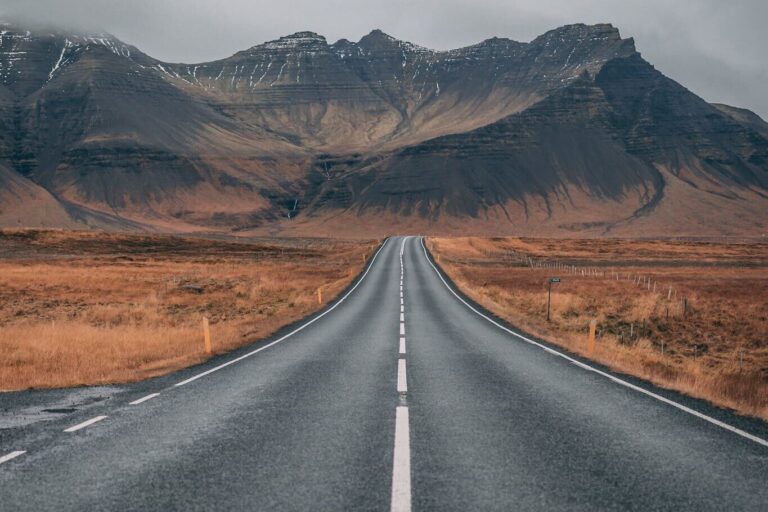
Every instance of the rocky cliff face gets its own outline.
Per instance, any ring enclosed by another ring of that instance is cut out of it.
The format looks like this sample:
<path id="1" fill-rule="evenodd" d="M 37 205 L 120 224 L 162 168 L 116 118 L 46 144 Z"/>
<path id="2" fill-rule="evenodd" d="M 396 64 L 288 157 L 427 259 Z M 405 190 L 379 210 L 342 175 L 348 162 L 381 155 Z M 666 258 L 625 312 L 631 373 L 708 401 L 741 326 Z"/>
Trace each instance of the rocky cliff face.
<path id="1" fill-rule="evenodd" d="M 51 193 L 72 216 L 67 222 L 86 222 L 92 226 L 139 225 L 194 229 L 201 220 L 206 226 L 230 227 L 212 217 L 211 211 L 218 213 L 218 218 L 257 218 L 268 202 L 259 191 L 263 188 L 280 188 L 281 183 L 297 179 L 295 167 L 304 157 L 301 149 L 264 135 L 265 129 L 244 129 L 233 119 L 168 80 L 160 63 L 109 36 L 48 33 L 37 34 L 5 26 L 0 41 L 0 63 L 6 72 L 0 77 L 4 127 L 0 135 L 2 159 L 14 173 Z"/>
<path id="2" fill-rule="evenodd" d="M 277 132 L 289 140 L 323 151 L 349 151 L 351 144 L 366 150 L 383 146 L 387 147 L 478 127 L 525 108 L 552 91 L 563 87 L 583 74 L 595 74 L 609 59 L 635 54 L 633 40 L 621 39 L 617 30 L 609 25 L 588 26 L 576 25 L 552 31 L 527 44 L 496 38 L 462 49 L 438 52 L 397 40 L 376 29 L 356 43 L 345 40 L 330 44 L 321 36 L 311 32 L 302 32 L 260 45 L 220 61 L 191 66 L 159 66 L 169 80 L 194 92 L 205 91 L 222 110 L 243 121 L 275 127 Z"/>
<path id="3" fill-rule="evenodd" d="M 713 204 L 733 215 L 728 232 L 759 232 L 768 226 L 768 148 L 766 124 L 753 114 L 725 106 L 712 106 L 657 71 L 611 25 L 572 25 L 553 30 L 526 44 L 496 37 L 466 48 L 438 52 L 395 39 L 376 29 L 356 43 L 344 39 L 331 44 L 318 34 L 304 31 L 253 47 L 219 61 L 189 65 L 163 63 L 108 35 L 36 31 L 0 24 L 0 203 L 0 223 L 22 224 L 30 209 L 19 207 L 21 195 L 46 203 L 68 225 L 176 230 L 278 230 L 314 232 L 330 218 L 369 226 L 386 217 L 382 232 L 400 228 L 461 231 L 463 226 L 496 232 L 629 232 L 639 224 L 647 234 L 668 204 L 683 202 L 689 217 L 712 217 Z M 708 221 L 692 226 L 688 220 L 682 231 L 707 231 Z M 56 223 L 54 215 L 38 217 L 35 223 Z"/>

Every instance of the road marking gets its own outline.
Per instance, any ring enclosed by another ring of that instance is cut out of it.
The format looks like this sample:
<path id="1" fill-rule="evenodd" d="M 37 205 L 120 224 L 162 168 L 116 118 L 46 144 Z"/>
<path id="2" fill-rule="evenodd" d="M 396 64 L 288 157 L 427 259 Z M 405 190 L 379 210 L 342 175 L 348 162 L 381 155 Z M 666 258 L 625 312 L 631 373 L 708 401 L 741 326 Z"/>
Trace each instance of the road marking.
<path id="1" fill-rule="evenodd" d="M 399 354 L 406 354 L 406 347 L 405 343 L 406 343 L 405 337 L 400 337 L 399 344 Z"/>
<path id="2" fill-rule="evenodd" d="M 398 393 L 407 393 L 406 359 L 398 359 L 397 385 L 397 389 Z"/>
<path id="3" fill-rule="evenodd" d="M 398 406 L 396 409 L 396 416 L 394 450 L 392 482 L 391 505 L 390 511 L 394 512 L 411 512 L 411 485 L 410 450 L 409 417 L 408 408 L 404 406 Z"/>
<path id="4" fill-rule="evenodd" d="M 280 338 L 266 345 L 220 365 L 173 385 L 176 387 L 183 386 L 210 374 L 225 368 L 252 356 L 281 342 L 306 328 L 333 311 L 348 298 L 365 279 L 368 274 L 373 267 L 376 259 L 389 241 L 389 238 L 382 245 L 371 260 L 366 270 L 356 284 L 337 302 L 325 311 L 306 323 Z"/>
<path id="5" fill-rule="evenodd" d="M 14 451 L 0 457 L 0 464 L 2 464 L 18 457 L 26 453 L 26 451 Z"/>
<path id="6" fill-rule="evenodd" d="M 400 314 L 400 322 L 404 322 L 404 314 L 402 311 Z"/>
<path id="7" fill-rule="evenodd" d="M 403 313 L 404 313 L 404 305 L 401 304 L 400 308 L 400 312 Z"/>
<path id="8" fill-rule="evenodd" d="M 630 383 L 577 360 L 563 353 L 546 346 L 511 330 L 485 315 L 468 303 L 452 289 L 435 266 L 429 259 L 423 237 L 421 244 L 428 263 L 434 270 L 444 285 L 459 301 L 476 314 L 502 330 L 528 343 L 536 346 L 552 354 L 563 358 L 586 370 L 593 372 L 623 386 L 648 396 L 715 425 L 768 448 L 768 441 L 702 413 L 638 386 Z"/>
<path id="9" fill-rule="evenodd" d="M 129 405 L 137 405 L 152 399 L 160 395 L 160 393 L 155 393 L 148 395 L 129 403 Z"/>
<path id="10" fill-rule="evenodd" d="M 74 432 L 87 427 L 94 424 L 107 418 L 107 416 L 98 416 L 77 425 L 68 428 L 63 431 L 69 433 Z"/>
<path id="11" fill-rule="evenodd" d="M 400 336 L 405 335 L 405 327 L 404 323 L 400 323 Z"/>

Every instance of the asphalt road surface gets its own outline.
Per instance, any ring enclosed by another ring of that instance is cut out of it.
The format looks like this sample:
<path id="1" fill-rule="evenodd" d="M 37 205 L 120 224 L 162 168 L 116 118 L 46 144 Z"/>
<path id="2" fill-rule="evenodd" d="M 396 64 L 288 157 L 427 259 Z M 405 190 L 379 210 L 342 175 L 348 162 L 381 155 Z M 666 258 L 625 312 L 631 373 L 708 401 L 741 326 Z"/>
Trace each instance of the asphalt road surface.
<path id="1" fill-rule="evenodd" d="M 288 328 L 272 338 L 194 368 L 135 385 L 67 391 L 40 391 L 0 394 L 0 510 L 374 510 L 768 510 L 768 426 L 609 371 L 514 332 L 455 293 L 430 262 L 419 237 L 389 239 L 351 290 L 322 313 Z"/>

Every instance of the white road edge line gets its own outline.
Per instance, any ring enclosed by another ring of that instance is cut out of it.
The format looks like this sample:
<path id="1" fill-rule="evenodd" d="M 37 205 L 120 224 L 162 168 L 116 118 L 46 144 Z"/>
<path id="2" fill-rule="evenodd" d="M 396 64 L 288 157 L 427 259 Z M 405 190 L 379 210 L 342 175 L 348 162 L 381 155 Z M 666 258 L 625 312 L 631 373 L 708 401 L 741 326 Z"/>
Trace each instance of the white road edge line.
<path id="1" fill-rule="evenodd" d="M 390 510 L 393 512 L 411 512 L 411 474 L 409 422 L 409 412 L 407 407 L 403 406 L 396 407 L 395 431 L 393 466 L 391 501 L 391 506 Z"/>
<path id="2" fill-rule="evenodd" d="M 402 354 L 406 354 L 406 341 L 405 337 L 400 337 L 399 344 L 399 353 Z"/>
<path id="3" fill-rule="evenodd" d="M 160 395 L 160 393 L 153 393 L 136 400 L 129 403 L 129 405 L 137 405 L 152 399 Z"/>
<path id="4" fill-rule="evenodd" d="M 9 461 L 14 459 L 26 453 L 26 451 L 14 451 L 0 457 L 0 464 L 2 464 Z"/>
<path id="5" fill-rule="evenodd" d="M 586 370 L 590 371 L 609 379 L 616 383 L 653 398 L 678 409 L 738 435 L 763 446 L 768 447 L 768 441 L 702 413 L 657 394 L 623 380 L 579 361 L 563 353 L 545 346 L 533 340 L 515 332 L 507 328 L 480 312 L 459 296 L 445 280 L 437 268 L 429 259 L 423 237 L 421 243 L 426 260 L 436 273 L 445 286 L 459 301 L 476 314 L 502 330 L 528 343 L 543 349 L 548 352 L 563 358 Z"/>
<path id="6" fill-rule="evenodd" d="M 397 393 L 407 393 L 407 387 L 406 364 L 406 360 L 401 358 L 402 359 L 398 359 L 397 385 Z"/>
<path id="7" fill-rule="evenodd" d="M 376 259 L 390 240 L 387 239 L 374 256 L 365 272 L 357 283 L 340 299 L 335 304 L 325 311 L 306 323 L 280 338 L 270 343 L 248 353 L 192 377 L 178 383 L 173 386 L 177 387 L 182 386 L 248 358 L 281 342 L 306 328 L 333 311 L 348 298 L 365 279 L 368 274 L 373 267 Z"/>
<path id="8" fill-rule="evenodd" d="M 66 429 L 63 431 L 69 433 L 74 432 L 87 427 L 94 424 L 107 418 L 109 416 L 98 416 L 84 422 Z"/>

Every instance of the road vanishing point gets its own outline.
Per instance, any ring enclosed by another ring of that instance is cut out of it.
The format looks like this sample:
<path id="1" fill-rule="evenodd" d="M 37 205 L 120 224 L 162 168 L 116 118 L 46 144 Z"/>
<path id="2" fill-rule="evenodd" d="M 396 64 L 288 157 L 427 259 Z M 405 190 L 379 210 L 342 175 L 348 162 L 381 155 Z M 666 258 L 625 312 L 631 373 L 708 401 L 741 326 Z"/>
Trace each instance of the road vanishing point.
<path id="1" fill-rule="evenodd" d="M 0 417 L 19 421 L 0 430 L 0 510 L 379 510 L 383 511 L 556 510 L 768 510 L 768 426 L 611 371 L 514 330 L 462 296 L 435 267 L 420 237 L 388 238 L 356 282 L 326 309 L 264 340 L 194 368 L 136 384 L 121 386 L 109 397 L 46 421 L 22 422 L 42 390 L 0 395 Z"/>

